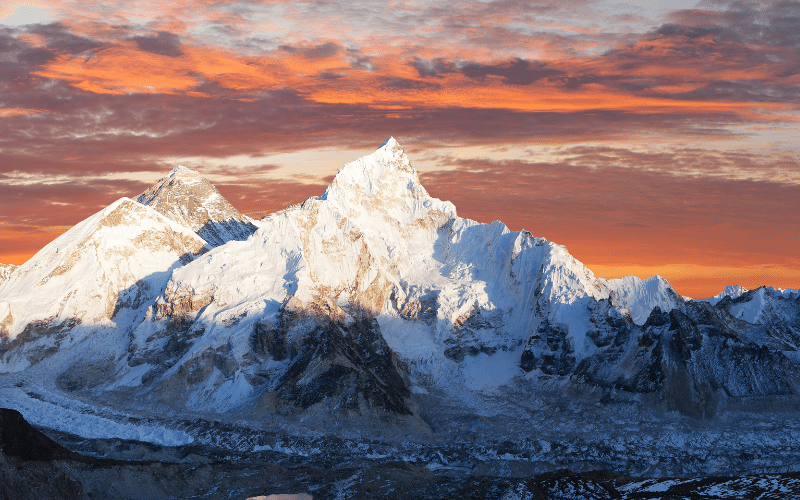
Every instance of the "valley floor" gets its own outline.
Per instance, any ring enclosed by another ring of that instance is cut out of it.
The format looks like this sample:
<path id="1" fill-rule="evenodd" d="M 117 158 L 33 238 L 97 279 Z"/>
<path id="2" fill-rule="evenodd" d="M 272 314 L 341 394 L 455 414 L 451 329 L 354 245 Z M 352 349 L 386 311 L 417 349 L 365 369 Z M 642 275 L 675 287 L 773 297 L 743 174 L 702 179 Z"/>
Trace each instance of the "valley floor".
<path id="1" fill-rule="evenodd" d="M 183 462 L 131 461 L 100 459 L 71 452 L 59 453 L 38 442 L 38 457 L 14 452 L 0 453 L 0 498 L 28 499 L 47 498 L 55 499 L 102 498 L 135 499 L 185 498 L 202 499 L 243 499 L 294 494 L 297 499 L 367 499 L 376 498 L 399 499 L 500 499 L 504 500 L 541 499 L 596 499 L 793 498 L 800 494 L 800 473 L 765 474 L 744 476 L 671 479 L 648 479 L 624 477 L 605 471 L 577 473 L 561 470 L 529 477 L 506 477 L 458 468 L 434 467 L 420 463 L 380 459 L 364 461 L 357 467 L 352 464 L 330 468 L 311 459 L 291 465 L 272 463 L 257 459 L 241 460 L 196 461 L 198 457 L 184 457 Z M 6 434 L 13 425 L 7 411 L 3 411 L 3 430 Z M 25 438 L 34 440 L 32 429 Z"/>
<path id="2" fill-rule="evenodd" d="M 510 407 L 495 414 L 490 401 L 471 401 L 484 407 L 483 415 L 462 410 L 462 416 L 453 416 L 463 401 L 451 401 L 453 406 L 434 406 L 440 395 L 416 395 L 430 434 L 370 436 L 335 431 L 333 425 L 307 430 L 278 425 L 270 429 L 255 429 L 253 423 L 207 419 L 181 420 L 109 409 L 17 383 L 1 388 L 0 406 L 15 408 L 54 441 L 66 447 L 63 451 L 34 456 L 16 455 L 5 445 L 0 460 L 0 498 L 174 498 L 243 499 L 274 494 L 305 493 L 315 499 L 380 498 L 580 499 L 591 498 L 653 499 L 658 498 L 789 498 L 800 495 L 800 425 L 792 412 L 766 420 L 761 417 L 720 420 L 705 424 L 672 414 L 648 420 L 628 403 L 607 398 L 591 415 L 585 408 L 563 406 L 560 410 L 540 406 L 524 419 Z M 3 412 L 3 436 L 26 434 L 9 426 L 8 412 Z M 43 446 L 35 439 L 28 450 Z"/>

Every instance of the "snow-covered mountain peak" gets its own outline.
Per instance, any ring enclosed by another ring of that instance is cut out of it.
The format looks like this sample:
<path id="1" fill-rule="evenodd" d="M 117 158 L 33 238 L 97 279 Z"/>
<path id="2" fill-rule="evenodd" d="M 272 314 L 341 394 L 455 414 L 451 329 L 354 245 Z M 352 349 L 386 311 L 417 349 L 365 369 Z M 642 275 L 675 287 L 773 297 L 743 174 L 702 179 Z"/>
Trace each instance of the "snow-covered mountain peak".
<path id="1" fill-rule="evenodd" d="M 137 197 L 137 202 L 151 207 L 163 215 L 185 225 L 194 231 L 198 230 L 211 218 L 215 219 L 221 216 L 225 219 L 241 214 L 222 197 L 213 185 L 196 172 L 181 166 L 177 166 L 167 176 L 161 179 L 153 186 Z"/>
<path id="2" fill-rule="evenodd" d="M 377 149 L 386 148 L 384 147 L 392 148 L 396 146 L 399 146 L 399 144 L 393 136 L 391 136 L 385 140 Z"/>
<path id="3" fill-rule="evenodd" d="M 683 300 L 666 279 L 658 275 L 644 279 L 634 276 L 628 276 L 617 279 L 612 279 L 607 281 L 608 286 L 611 290 L 611 298 L 614 305 L 628 310 L 634 322 L 639 325 L 643 325 L 647 320 L 654 307 L 659 307 L 663 312 L 676 308 Z"/>
<path id="4" fill-rule="evenodd" d="M 170 171 L 167 177 L 172 178 L 176 177 L 187 178 L 202 178 L 200 174 L 196 171 L 189 168 L 181 165 L 177 165 Z"/>
<path id="5" fill-rule="evenodd" d="M 731 299 L 735 299 L 748 292 L 748 289 L 738 285 L 729 285 L 724 288 L 722 292 L 713 297 L 706 299 L 702 299 L 703 302 L 707 302 L 715 306 L 719 302 L 726 297 L 730 297 Z"/>
<path id="6" fill-rule="evenodd" d="M 451 217 L 456 217 L 455 207 L 450 203 L 431 198 L 419 181 L 417 173 L 403 149 L 394 138 L 390 137 L 373 153 L 343 166 L 339 171 L 320 199 L 330 201 L 351 217 L 365 212 L 370 213 L 379 212 L 392 218 L 406 222 L 424 218 L 429 210 L 437 210 Z"/>
<path id="7" fill-rule="evenodd" d="M 153 186 L 137 197 L 137 202 L 151 207 L 163 215 L 195 231 L 212 246 L 219 246 L 230 240 L 244 240 L 257 229 L 252 220 L 242 214 L 227 201 L 210 182 L 195 171 L 182 166 L 176 166 L 167 176 L 161 179 Z"/>
<path id="8" fill-rule="evenodd" d="M 718 404 L 709 390 L 728 396 L 796 394 L 800 336 L 798 291 L 758 288 L 714 306 L 681 298 L 663 277 L 602 279 L 568 253 L 566 248 L 524 231 L 512 232 L 501 222 L 486 224 L 458 217 L 452 204 L 429 196 L 400 145 L 392 137 L 371 154 L 343 166 L 325 193 L 262 219 L 258 231 L 232 243 L 232 231 L 251 225 L 198 173 L 178 166 L 135 201 L 123 198 L 72 228 L 0 282 L 0 373 L 33 369 L 27 379 L 81 396 L 106 398 L 104 391 L 113 391 L 114 401 L 147 402 L 153 408 L 241 417 L 243 407 L 259 420 L 297 417 L 306 422 L 338 411 L 366 416 L 377 410 L 408 416 L 424 403 L 428 416 L 447 406 L 480 413 L 489 402 L 493 422 L 503 420 L 494 408 L 517 407 L 516 400 L 531 402 L 559 387 L 611 401 L 662 401 L 666 409 L 693 412 Z M 513 406 L 501 399 L 513 396 Z"/>

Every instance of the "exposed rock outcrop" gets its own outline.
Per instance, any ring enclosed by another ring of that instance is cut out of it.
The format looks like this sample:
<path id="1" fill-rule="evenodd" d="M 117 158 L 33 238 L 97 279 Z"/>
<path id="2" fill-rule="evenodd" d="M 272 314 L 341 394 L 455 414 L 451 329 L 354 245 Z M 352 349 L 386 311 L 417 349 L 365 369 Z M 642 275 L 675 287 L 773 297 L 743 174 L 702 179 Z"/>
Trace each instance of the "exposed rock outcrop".
<path id="1" fill-rule="evenodd" d="M 216 247 L 233 240 L 245 240 L 256 231 L 257 227 L 251 219 L 243 215 L 228 202 L 207 179 L 203 178 L 199 173 L 182 166 L 177 166 L 169 174 L 136 198 L 137 201 L 152 208 L 166 217 L 187 227 L 194 231 L 212 246 Z"/>

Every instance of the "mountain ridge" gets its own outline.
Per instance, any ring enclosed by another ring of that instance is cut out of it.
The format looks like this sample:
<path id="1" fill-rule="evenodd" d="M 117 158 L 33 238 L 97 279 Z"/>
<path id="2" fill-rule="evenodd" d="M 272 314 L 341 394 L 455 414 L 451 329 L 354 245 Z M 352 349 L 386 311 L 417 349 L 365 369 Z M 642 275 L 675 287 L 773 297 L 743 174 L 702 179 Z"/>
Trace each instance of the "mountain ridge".
<path id="1" fill-rule="evenodd" d="M 25 387 L 32 380 L 61 406 L 87 400 L 122 411 L 226 421 L 257 427 L 324 429 L 348 421 L 347 432 L 452 437 L 474 418 L 484 419 L 481 427 L 492 436 L 506 436 L 536 422 L 536 408 L 565 404 L 613 421 L 612 403 L 669 420 L 671 414 L 708 422 L 730 411 L 741 411 L 745 401 L 800 401 L 800 293 L 793 291 L 726 289 L 716 302 L 682 298 L 663 277 L 602 279 L 568 253 L 566 248 L 524 231 L 512 232 L 500 222 L 485 224 L 459 217 L 452 203 L 430 197 L 401 146 L 391 138 L 373 153 L 342 167 L 323 194 L 263 218 L 249 236 L 213 245 L 199 236 L 197 228 L 216 220 L 210 211 L 171 210 L 165 199 L 187 203 L 197 185 L 202 200 L 214 193 L 190 170 L 178 167 L 147 192 L 143 201 L 161 200 L 153 207 L 124 198 L 71 229 L 0 283 L 0 372 Z M 40 406 L 13 388 L 4 395 L 30 407 Z M 50 308 L 32 305 L 45 297 Z"/>
<path id="2" fill-rule="evenodd" d="M 0 314 L 5 313 L 0 322 L 3 326 L 0 337 L 12 341 L 35 325 L 66 323 L 103 323 L 111 320 L 121 299 L 120 292 L 134 288 L 142 293 L 155 291 L 163 286 L 159 282 L 171 269 L 205 251 L 206 242 L 194 233 L 150 208 L 126 198 L 122 198 L 80 223 L 47 245 L 24 264 L 16 268 L 10 278 L 0 284 Z M 152 284 L 148 278 L 156 279 Z"/>

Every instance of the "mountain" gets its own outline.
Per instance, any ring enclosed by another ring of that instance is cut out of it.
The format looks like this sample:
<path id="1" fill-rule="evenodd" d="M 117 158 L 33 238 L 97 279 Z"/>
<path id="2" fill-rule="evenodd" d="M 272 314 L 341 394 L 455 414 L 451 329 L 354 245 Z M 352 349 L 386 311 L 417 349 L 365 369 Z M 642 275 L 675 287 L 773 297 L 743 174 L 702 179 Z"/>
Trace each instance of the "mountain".
<path id="1" fill-rule="evenodd" d="M 257 229 L 253 221 L 236 210 L 217 190 L 212 184 L 198 173 L 183 166 L 177 166 L 169 174 L 136 198 L 138 202 L 150 207 L 170 219 L 192 229 L 212 246 L 218 246 L 232 240 L 245 240 Z"/>
<path id="2" fill-rule="evenodd" d="M 162 297 L 157 300 L 155 322 L 139 325 L 133 347 L 137 359 L 150 359 L 161 347 L 146 341 L 177 316 L 185 324 L 183 350 L 173 354 L 177 364 L 153 367 L 146 377 L 161 384 L 189 386 L 188 400 L 207 401 L 219 410 L 257 396 L 302 407 L 328 399 L 343 407 L 393 409 L 410 414 L 410 386 L 427 379 L 435 385 L 497 386 L 534 368 L 568 374 L 578 361 L 596 354 L 606 324 L 594 325 L 591 314 L 610 314 L 632 324 L 626 307 L 645 317 L 656 304 L 668 311 L 678 298 L 664 280 L 640 283 L 639 278 L 609 282 L 597 278 L 562 247 L 524 232 L 511 233 L 502 223 L 482 224 L 458 217 L 452 204 L 429 197 L 404 152 L 393 138 L 372 154 L 343 167 L 323 195 L 262 220 L 262 226 L 248 241 L 219 248 L 174 272 Z M 200 372 L 181 369 L 212 355 L 230 367 L 223 377 L 209 366 Z M 552 359 L 557 350 L 553 338 L 558 335 L 572 362 Z M 613 291 L 625 303 L 618 310 L 608 301 Z M 537 363 L 520 363 L 524 352 L 536 357 Z M 500 372 L 500 378 L 482 374 Z M 234 346 L 220 352 L 219 345 Z"/>
<path id="3" fill-rule="evenodd" d="M 164 383 L 177 377 L 194 391 L 191 399 L 219 401 L 218 393 L 230 394 L 220 408 L 267 394 L 269 400 L 305 406 L 328 399 L 343 407 L 411 410 L 408 391 L 441 388 L 491 390 L 531 373 L 561 377 L 575 375 L 599 385 L 617 385 L 635 390 L 659 390 L 648 374 L 659 363 L 658 350 L 639 348 L 639 338 L 653 309 L 665 314 L 686 302 L 662 277 L 605 280 L 598 278 L 560 246 L 526 232 L 510 232 L 502 223 L 482 224 L 458 217 L 452 204 L 429 197 L 401 147 L 392 138 L 371 155 L 343 167 L 323 195 L 263 219 L 261 228 L 247 242 L 216 250 L 174 272 L 163 296 L 158 299 L 156 319 L 180 317 L 194 329 L 185 330 L 186 342 L 180 363 L 190 364 L 214 351 L 231 369 L 223 378 L 209 368 L 191 379 L 175 365 L 152 376 Z M 377 350 L 365 352 L 365 359 L 379 360 L 377 353 L 392 353 L 380 363 L 385 378 L 374 383 L 385 389 L 374 393 L 364 390 L 367 373 L 377 373 L 351 354 L 366 348 L 344 343 L 361 337 L 348 333 L 353 327 L 377 340 Z M 158 324 L 142 324 L 140 339 L 148 339 Z M 224 340 L 233 347 L 222 353 L 216 347 Z M 144 341 L 135 345 L 146 353 L 150 348 Z M 304 380 L 302 391 L 292 384 Z M 241 386 L 242 375 L 250 382 Z M 324 356 L 317 352 L 324 343 Z"/>
<path id="4" fill-rule="evenodd" d="M 138 198 L 145 207 L 123 199 L 69 231 L 22 266 L 0 290 L 4 299 L 6 349 L 21 345 L 5 356 L 4 362 L 25 358 L 31 363 L 60 349 L 49 340 L 54 331 L 105 329 L 107 339 L 126 331 L 122 347 L 109 348 L 103 355 L 126 357 L 102 378 L 76 366 L 63 367 L 65 373 L 109 387 L 125 386 L 162 395 L 184 386 L 170 402 L 225 411 L 246 401 L 264 399 L 272 407 L 307 407 L 323 401 L 359 411 L 370 408 L 414 414 L 410 395 L 414 385 L 496 387 L 535 369 L 563 376 L 573 372 L 578 362 L 605 352 L 612 323 L 639 324 L 655 306 L 669 311 L 681 300 L 665 280 L 629 278 L 609 281 L 597 278 L 562 247 L 524 232 L 511 233 L 500 221 L 488 225 L 457 217 L 454 205 L 428 196 L 400 145 L 391 138 L 373 154 L 344 166 L 323 195 L 263 219 L 261 228 L 245 241 L 229 240 L 201 257 L 201 238 L 188 238 L 187 230 L 224 237 L 219 221 L 244 221 L 205 179 L 180 166 Z M 147 252 L 162 252 L 163 259 L 153 259 Z M 163 236 L 170 231 L 181 238 Z"/>
<path id="5" fill-rule="evenodd" d="M 172 270 L 205 251 L 206 242 L 190 230 L 166 218 L 152 209 L 126 198 L 122 198 L 64 233 L 15 270 L 8 279 L 0 284 L 0 350 L 5 351 L 18 346 L 26 352 L 26 345 L 39 339 L 43 342 L 27 360 L 31 363 L 38 362 L 59 349 L 63 341 L 68 343 L 82 327 L 92 326 L 125 327 L 116 323 L 115 317 L 122 308 L 136 306 L 152 301 L 161 291 Z M 3 358 L 4 364 L 19 356 L 12 351 Z"/>
<path id="6" fill-rule="evenodd" d="M 30 408 L 38 425 L 53 425 L 66 432 L 145 440 L 170 446 L 199 441 L 215 447 L 259 447 L 265 431 L 308 436 L 333 433 L 358 448 L 363 439 L 381 439 L 423 454 L 412 442 L 446 443 L 447 453 L 482 461 L 468 442 L 483 442 L 490 447 L 526 436 L 536 442 L 503 446 L 544 462 L 566 456 L 555 450 L 582 449 L 568 456 L 623 467 L 645 467 L 647 453 L 663 453 L 651 463 L 676 474 L 717 464 L 727 471 L 757 463 L 759 454 L 741 458 L 743 425 L 756 415 L 800 411 L 800 294 L 796 291 L 727 289 L 717 300 L 695 301 L 679 295 L 663 277 L 602 279 L 570 255 L 564 247 L 497 222 L 485 224 L 459 217 L 453 204 L 429 196 L 401 146 L 392 137 L 371 154 L 343 166 L 323 194 L 263 218 L 256 226 L 229 206 L 209 184 L 187 169 L 177 168 L 139 198 L 142 204 L 124 198 L 73 228 L 17 269 L 0 287 L 0 322 L 3 326 L 0 354 L 0 404 Z M 734 430 L 711 440 L 720 446 L 711 460 L 709 439 L 682 434 L 722 419 Z M 686 461 L 663 463 L 676 439 L 685 444 Z M 794 459 L 781 447 L 761 443 L 762 449 L 790 465 Z M 642 455 L 633 462 L 626 455 L 634 448 Z M 642 431 L 620 435 L 620 425 Z M 197 234 L 213 235 L 213 245 Z"/>
<path id="7" fill-rule="evenodd" d="M 727 296 L 716 303 L 716 307 L 727 312 L 730 316 L 748 324 L 764 326 L 768 335 L 786 343 L 791 346 L 783 350 L 790 352 L 800 348 L 800 315 L 797 310 L 800 305 L 800 289 L 777 289 L 762 286 L 756 289 L 747 291 L 737 296 Z"/>

